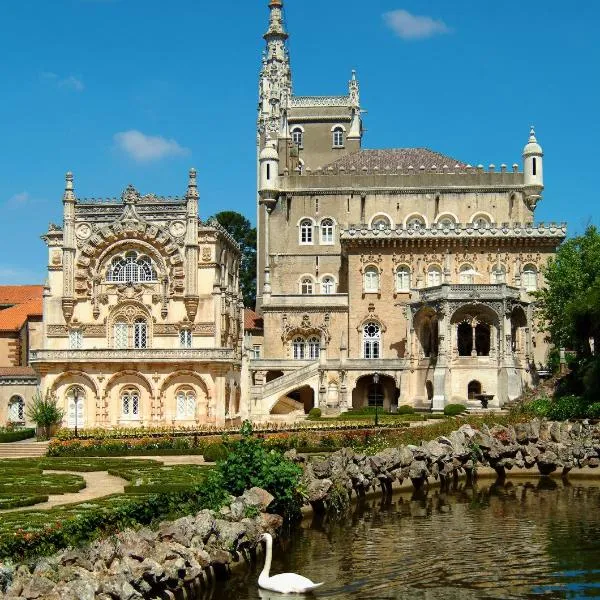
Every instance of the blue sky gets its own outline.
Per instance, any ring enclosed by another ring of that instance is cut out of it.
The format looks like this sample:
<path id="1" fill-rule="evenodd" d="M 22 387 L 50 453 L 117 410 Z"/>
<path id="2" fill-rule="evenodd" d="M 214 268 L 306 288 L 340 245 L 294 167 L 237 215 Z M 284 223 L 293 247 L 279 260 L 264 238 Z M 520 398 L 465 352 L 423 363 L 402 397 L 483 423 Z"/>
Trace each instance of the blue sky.
<path id="1" fill-rule="evenodd" d="M 0 99 L 0 283 L 31 283 L 45 280 L 46 248 L 39 238 L 50 221 L 60 222 L 64 172 L 74 171 L 77 194 L 82 197 L 117 197 L 129 182 L 145 193 L 177 195 L 185 191 L 189 166 L 198 168 L 202 218 L 226 208 L 238 210 L 254 221 L 257 79 L 267 20 L 267 0 L 198 1 L 192 0 L 22 0 L 0 3 L 1 94 Z M 597 117 L 600 3 L 577 0 L 568 5 L 554 0 L 533 0 L 512 3 L 434 0 L 286 0 L 295 94 L 343 94 L 352 68 L 358 70 L 366 129 L 365 148 L 427 146 L 473 164 L 521 163 L 521 151 L 533 122 L 545 153 L 545 195 L 537 211 L 537 221 L 568 220 L 571 234 L 581 232 L 588 222 L 600 223 L 597 189 L 599 121 Z"/>

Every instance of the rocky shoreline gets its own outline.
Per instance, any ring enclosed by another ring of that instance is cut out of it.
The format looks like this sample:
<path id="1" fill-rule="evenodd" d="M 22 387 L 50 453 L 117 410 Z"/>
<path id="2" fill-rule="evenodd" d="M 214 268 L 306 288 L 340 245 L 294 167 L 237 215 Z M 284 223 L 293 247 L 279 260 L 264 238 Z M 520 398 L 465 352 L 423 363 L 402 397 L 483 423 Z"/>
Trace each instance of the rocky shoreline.
<path id="1" fill-rule="evenodd" d="M 225 577 L 233 564 L 252 559 L 261 535 L 266 532 L 276 535 L 283 522 L 283 517 L 265 512 L 274 497 L 261 488 L 251 488 L 218 512 L 207 510 L 169 522 L 161 523 L 157 530 L 143 528 L 138 530 L 128 529 L 112 537 L 96 541 L 83 549 L 70 549 L 14 568 L 0 565 L 0 596 L 10 600 L 22 599 L 67 600 L 104 600 L 183 599 Z"/>
<path id="2" fill-rule="evenodd" d="M 352 493 L 359 497 L 380 488 L 383 493 L 391 493 L 393 485 L 409 480 L 417 491 L 433 477 L 443 487 L 463 474 L 470 480 L 478 467 L 492 467 L 501 480 L 512 468 L 529 469 L 536 467 L 541 475 L 547 476 L 561 468 L 563 477 L 574 468 L 597 468 L 600 464 L 600 425 L 593 425 L 586 421 L 573 423 L 534 420 L 507 427 L 499 425 L 489 428 L 485 424 L 477 431 L 469 425 L 463 425 L 458 430 L 417 446 L 411 445 L 387 449 L 369 457 L 346 448 L 332 454 L 327 458 L 305 464 L 303 481 L 308 493 L 308 501 L 315 511 L 321 512 L 338 508 L 348 503 Z M 304 463 L 304 458 L 291 451 L 285 454 L 291 459 Z"/>
<path id="3" fill-rule="evenodd" d="M 265 513 L 274 498 L 264 490 L 253 487 L 218 512 L 207 510 L 169 522 L 164 522 L 156 529 L 129 529 L 80 549 L 71 549 L 15 567 L 0 566 L 0 590 L 6 599 L 95 600 L 183 599 L 192 597 L 204 588 L 227 576 L 233 566 L 253 559 L 262 532 L 276 534 L 283 523 L 282 516 Z M 443 487 L 463 476 L 472 478 L 478 467 L 492 467 L 501 480 L 508 470 L 537 468 L 542 476 L 546 476 L 560 469 L 565 477 L 572 468 L 598 467 L 600 463 L 600 424 L 533 421 L 512 426 L 483 426 L 478 431 L 466 424 L 450 434 L 421 444 L 390 448 L 370 456 L 345 448 L 324 458 L 309 462 L 293 450 L 285 454 L 288 458 L 304 464 L 303 484 L 307 492 L 307 501 L 316 512 L 341 509 L 349 503 L 353 493 L 359 498 L 379 489 L 385 494 L 391 493 L 393 486 L 409 480 L 417 491 L 434 479 Z"/>

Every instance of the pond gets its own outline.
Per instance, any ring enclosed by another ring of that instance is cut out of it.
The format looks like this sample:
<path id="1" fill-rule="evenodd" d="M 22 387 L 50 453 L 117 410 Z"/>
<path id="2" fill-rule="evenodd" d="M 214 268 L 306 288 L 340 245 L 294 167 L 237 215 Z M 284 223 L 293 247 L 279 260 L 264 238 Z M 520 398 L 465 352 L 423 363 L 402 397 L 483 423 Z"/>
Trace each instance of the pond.
<path id="1" fill-rule="evenodd" d="M 399 494 L 385 500 L 378 498 L 363 500 L 342 517 L 306 520 L 275 545 L 271 574 L 291 571 L 325 583 L 314 596 L 285 596 L 259 590 L 256 583 L 262 564 L 262 554 L 258 565 L 236 571 L 230 580 L 203 594 L 198 600 L 241 600 L 299 598 L 358 599 L 362 600 L 403 599 L 444 600 L 480 598 L 580 598 L 600 596 L 600 482 L 574 481 L 570 484 L 543 478 L 538 480 L 510 480 L 499 486 L 482 480 L 473 489 L 462 484 L 452 491 L 443 493 L 434 488 L 419 496 Z"/>

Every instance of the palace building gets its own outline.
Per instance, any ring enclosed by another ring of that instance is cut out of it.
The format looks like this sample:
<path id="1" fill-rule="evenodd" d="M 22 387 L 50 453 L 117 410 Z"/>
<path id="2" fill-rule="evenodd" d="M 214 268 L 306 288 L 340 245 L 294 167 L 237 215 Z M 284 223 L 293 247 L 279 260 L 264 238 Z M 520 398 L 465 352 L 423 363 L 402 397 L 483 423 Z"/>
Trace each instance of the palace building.
<path id="1" fill-rule="evenodd" d="M 63 199 L 64 217 L 62 226 L 51 225 L 43 238 L 48 247 L 48 281 L 43 292 L 43 331 L 39 344 L 30 351 L 30 362 L 39 376 L 41 391 L 55 395 L 66 413 L 64 425 L 84 427 L 220 424 L 239 415 L 241 396 L 242 305 L 238 275 L 240 252 L 238 244 L 216 223 L 205 224 L 198 220 L 198 196 L 196 173 L 192 168 L 185 197 L 175 198 L 143 195 L 130 185 L 119 199 L 79 199 L 75 194 L 72 174 L 68 173 Z"/>
<path id="2" fill-rule="evenodd" d="M 258 184 L 258 310 L 264 319 L 264 343 L 259 357 L 250 361 L 250 412 L 254 419 L 287 418 L 302 415 L 314 406 L 333 412 L 377 404 L 393 409 L 401 403 L 439 412 L 448 403 L 460 402 L 476 408 L 483 399 L 496 409 L 520 395 L 524 388 L 535 383 L 540 365 L 545 365 L 549 348 L 536 320 L 534 291 L 543 284 L 541 270 L 566 236 L 566 225 L 535 223 L 535 210 L 543 191 L 543 153 L 532 128 L 522 154 L 522 165 L 474 166 L 426 148 L 364 149 L 359 83 L 353 72 L 345 94 L 338 96 L 302 96 L 294 94 L 282 0 L 269 0 L 270 15 L 261 70 L 257 136 Z"/>

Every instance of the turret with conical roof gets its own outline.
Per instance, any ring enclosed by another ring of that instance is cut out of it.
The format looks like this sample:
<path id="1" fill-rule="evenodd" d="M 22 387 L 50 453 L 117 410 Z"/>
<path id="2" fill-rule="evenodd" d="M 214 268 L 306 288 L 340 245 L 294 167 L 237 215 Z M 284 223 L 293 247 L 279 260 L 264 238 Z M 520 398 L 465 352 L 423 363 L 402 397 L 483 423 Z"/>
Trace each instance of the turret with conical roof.
<path id="1" fill-rule="evenodd" d="M 523 161 L 524 181 L 528 198 L 529 204 L 534 206 L 541 197 L 541 193 L 544 187 L 543 178 L 543 152 L 541 147 L 537 140 L 534 127 L 531 126 L 529 139 L 523 150 Z"/>

